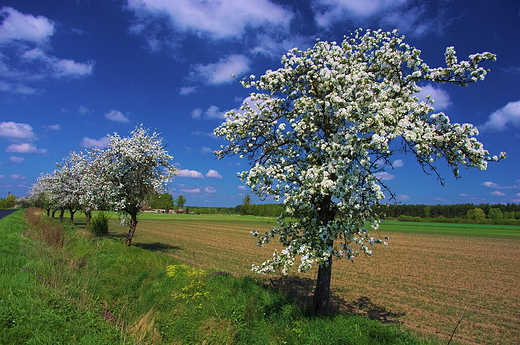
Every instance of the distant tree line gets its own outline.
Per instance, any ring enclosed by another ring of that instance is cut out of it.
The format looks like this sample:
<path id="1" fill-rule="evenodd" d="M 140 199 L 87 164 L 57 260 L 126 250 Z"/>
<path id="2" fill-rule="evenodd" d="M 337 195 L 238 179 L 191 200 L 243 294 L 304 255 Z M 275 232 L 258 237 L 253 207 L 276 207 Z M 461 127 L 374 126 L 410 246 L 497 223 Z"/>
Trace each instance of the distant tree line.
<path id="1" fill-rule="evenodd" d="M 509 224 L 514 225 L 520 224 L 520 205 L 510 203 L 508 204 L 481 204 L 477 205 L 473 204 L 437 205 L 409 205 L 405 204 L 399 205 L 381 205 L 376 208 L 378 211 L 385 214 L 387 218 L 394 218 L 400 221 L 428 221 L 452 223 L 450 222 L 487 223 Z"/>
<path id="2" fill-rule="evenodd" d="M 478 205 L 472 204 L 436 205 L 410 205 L 406 204 L 388 205 L 381 205 L 376 208 L 377 211 L 385 213 L 387 217 L 397 218 L 402 215 L 407 216 L 429 218 L 436 218 L 440 217 L 451 218 L 466 218 L 468 210 L 478 208 L 482 210 L 487 217 L 494 214 L 495 210 L 499 211 L 505 219 L 520 219 L 520 205 L 510 203 L 508 204 L 498 204 L 494 205 L 488 204 L 482 204 Z"/>
<path id="3" fill-rule="evenodd" d="M 520 205 L 516 204 L 478 204 L 430 205 L 418 204 L 420 205 L 401 204 L 396 205 L 381 205 L 375 208 L 376 211 L 385 214 L 387 219 L 396 219 L 400 221 L 421 221 L 451 223 L 467 222 L 472 223 L 495 223 L 516 225 L 520 223 Z M 234 207 L 187 207 L 190 213 L 209 214 L 235 214 L 272 217 L 277 217 L 284 211 L 284 204 L 250 204 L 250 200 L 245 197 L 243 203 Z"/>
<path id="4" fill-rule="evenodd" d="M 248 215 L 270 217 L 277 217 L 283 212 L 284 208 L 283 204 L 249 204 L 245 208 L 243 204 L 232 207 L 200 207 L 190 206 L 186 208 L 189 213 L 208 214 L 235 214 Z"/>

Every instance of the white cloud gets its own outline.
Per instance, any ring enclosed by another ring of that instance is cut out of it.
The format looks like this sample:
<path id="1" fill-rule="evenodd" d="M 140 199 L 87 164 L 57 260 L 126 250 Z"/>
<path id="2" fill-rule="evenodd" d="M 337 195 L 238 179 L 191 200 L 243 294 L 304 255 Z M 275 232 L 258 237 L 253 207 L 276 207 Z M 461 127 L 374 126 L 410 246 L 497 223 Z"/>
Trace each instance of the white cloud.
<path id="1" fill-rule="evenodd" d="M 506 196 L 506 194 L 502 192 L 498 191 L 494 191 L 490 193 L 491 195 L 496 196 Z"/>
<path id="2" fill-rule="evenodd" d="M 194 170 L 182 169 L 183 170 L 179 170 L 175 173 L 178 174 L 175 176 L 180 177 L 199 178 L 203 178 L 203 174 L 200 172 Z"/>
<path id="3" fill-rule="evenodd" d="M 25 159 L 21 157 L 14 156 L 10 156 L 12 157 L 9 157 L 9 161 L 16 163 L 20 163 L 24 162 Z"/>
<path id="4" fill-rule="evenodd" d="M 20 174 L 13 174 L 9 176 L 12 179 L 20 180 L 24 180 L 26 177 Z"/>
<path id="5" fill-rule="evenodd" d="M 13 144 L 7 147 L 5 151 L 7 152 L 20 153 L 32 153 L 43 154 L 47 153 L 47 149 L 38 149 L 35 144 L 29 143 L 22 143 L 20 144 Z"/>
<path id="6" fill-rule="evenodd" d="M 196 92 L 197 91 L 197 87 L 195 86 L 191 86 L 187 87 L 181 87 L 181 88 L 179 92 L 180 95 L 188 95 Z"/>
<path id="7" fill-rule="evenodd" d="M 399 194 L 401 195 L 397 195 L 396 198 L 398 201 L 405 202 L 409 200 L 410 200 L 410 196 L 405 194 Z"/>
<path id="8" fill-rule="evenodd" d="M 503 186 L 498 184 L 491 181 L 489 181 L 482 183 L 482 185 L 489 188 L 498 189 L 516 189 L 520 188 L 520 180 L 516 180 L 517 184 L 509 186 Z"/>
<path id="9" fill-rule="evenodd" d="M 54 34 L 54 23 L 42 15 L 36 17 L 30 14 L 24 14 L 10 7 L 4 7 L 0 9 L 0 17 L 5 18 L 0 26 L 0 43 L 7 42 L 14 40 L 27 41 L 39 44 L 43 44 L 47 42 L 48 38 Z"/>
<path id="10" fill-rule="evenodd" d="M 224 119 L 225 117 L 225 112 L 220 112 L 218 107 L 213 105 L 212 105 L 205 111 L 206 118 L 213 119 Z"/>
<path id="11" fill-rule="evenodd" d="M 93 139 L 86 137 L 83 138 L 80 144 L 83 147 L 93 147 L 104 148 L 108 146 L 109 142 L 109 138 L 105 136 L 106 137 L 102 137 L 99 139 Z"/>
<path id="12" fill-rule="evenodd" d="M 46 78 L 80 77 L 91 75 L 95 62 L 91 61 L 83 63 L 68 59 L 59 58 L 48 53 L 52 48 L 50 44 L 50 39 L 55 32 L 55 26 L 53 22 L 44 16 L 34 16 L 30 14 L 24 14 L 10 7 L 2 7 L 0 11 L 0 43 L 2 50 L 0 62 L 0 76 L 4 79 L 0 81 L 0 91 L 24 95 L 37 94 L 44 91 L 25 84 L 39 81 Z"/>
<path id="13" fill-rule="evenodd" d="M 7 122 L 0 122 L 0 137 L 4 137 L 11 140 L 16 141 L 20 140 L 27 141 L 27 140 L 32 141 L 37 139 L 33 132 L 33 128 L 28 124 L 23 123 Z"/>
<path id="14" fill-rule="evenodd" d="M 33 62 L 36 64 L 43 64 L 49 76 L 58 77 L 68 77 L 66 76 L 77 77 L 91 75 L 93 71 L 94 63 L 93 61 L 85 63 L 80 63 L 67 59 L 60 59 L 54 56 L 49 55 L 40 48 L 39 47 L 27 51 L 22 55 L 22 59 L 26 62 Z"/>
<path id="15" fill-rule="evenodd" d="M 202 64 L 197 64 L 192 67 L 191 77 L 205 81 L 206 83 L 215 85 L 225 83 L 229 83 L 233 81 L 232 75 L 240 76 L 249 70 L 249 60 L 245 55 L 233 54 L 220 59 L 217 63 L 212 63 L 204 65 Z"/>
<path id="16" fill-rule="evenodd" d="M 106 118 L 112 121 L 117 122 L 126 123 L 130 121 L 127 116 L 126 116 L 119 111 L 115 110 L 112 110 L 110 111 L 104 115 L 105 117 Z"/>
<path id="17" fill-rule="evenodd" d="M 191 116 L 194 119 L 200 119 L 203 112 L 203 110 L 199 108 L 197 108 L 193 110 L 192 109 Z"/>
<path id="18" fill-rule="evenodd" d="M 420 37 L 422 36 L 432 29 L 445 24 L 440 24 L 428 17 L 427 13 L 428 11 L 425 4 L 420 4 L 420 5 L 407 8 L 398 8 L 382 14 L 380 22 L 381 26 L 389 28 L 399 28 L 401 32 L 407 33 L 407 35 Z"/>
<path id="19" fill-rule="evenodd" d="M 38 93 L 37 89 L 18 83 L 14 82 L 0 81 L 0 91 L 8 92 L 10 93 L 24 95 L 31 95 L 36 94 Z M 1 66 L 1 61 L 0 64 Z"/>
<path id="20" fill-rule="evenodd" d="M 213 132 L 206 132 L 200 131 L 196 131 L 191 133 L 192 135 L 201 136 L 206 136 L 215 139 L 217 138 Z"/>
<path id="21" fill-rule="evenodd" d="M 379 173 L 375 173 L 376 178 L 380 179 L 378 180 L 386 181 L 394 179 L 395 176 L 387 172 L 377 172 Z"/>
<path id="22" fill-rule="evenodd" d="M 425 85 L 427 86 L 422 87 L 421 91 L 416 96 L 422 101 L 426 101 L 426 96 L 431 96 L 431 99 L 434 101 L 433 106 L 436 111 L 444 110 L 444 109 L 448 108 L 451 104 L 450 98 L 448 93 L 440 88 L 436 88 L 430 85 Z"/>
<path id="23" fill-rule="evenodd" d="M 309 44 L 313 41 L 308 38 L 298 35 L 292 35 L 284 39 L 280 37 L 274 37 L 267 34 L 260 34 L 255 37 L 255 43 L 256 45 L 251 51 L 252 54 L 259 54 L 265 56 L 269 58 L 278 60 L 280 56 L 286 54 L 291 48 L 297 47 L 301 50 L 305 50 L 313 45 Z"/>
<path id="24" fill-rule="evenodd" d="M 207 185 L 204 189 L 205 192 L 209 194 L 213 194 L 217 192 L 217 191 L 214 187 L 208 186 Z"/>
<path id="25" fill-rule="evenodd" d="M 313 6 L 316 14 L 315 19 L 318 25 L 324 27 L 328 27 L 337 21 L 343 21 L 347 18 L 356 18 L 361 19 L 370 17 L 385 11 L 397 8 L 402 7 L 408 3 L 408 0 L 368 0 L 364 1 L 354 0 L 313 0 Z"/>
<path id="26" fill-rule="evenodd" d="M 211 148 L 205 147 L 204 146 L 201 148 L 201 152 L 204 153 L 211 153 L 213 150 Z"/>
<path id="27" fill-rule="evenodd" d="M 520 101 L 510 102 L 506 105 L 500 109 L 496 111 L 490 115 L 488 121 L 482 125 L 477 127 L 482 131 L 492 132 L 505 131 L 510 123 L 516 127 L 520 127 Z"/>
<path id="28" fill-rule="evenodd" d="M 83 115 L 84 115 L 90 112 L 90 111 L 87 107 L 83 106 L 79 106 L 78 111 L 78 113 L 82 114 Z"/>
<path id="29" fill-rule="evenodd" d="M 396 160 L 392 163 L 392 166 L 395 168 L 403 167 L 404 166 L 404 162 L 402 160 L 398 159 Z"/>
<path id="30" fill-rule="evenodd" d="M 239 185 L 238 188 L 238 190 L 246 190 L 247 188 L 247 187 L 243 185 Z"/>
<path id="31" fill-rule="evenodd" d="M 181 192 L 189 194 L 197 194 L 201 192 L 200 188 L 190 189 L 182 188 L 184 189 L 180 189 Z"/>
<path id="32" fill-rule="evenodd" d="M 206 175 L 205 176 L 209 178 L 222 178 L 222 175 L 219 174 L 218 171 L 211 169 L 206 173 Z"/>
<path id="33" fill-rule="evenodd" d="M 53 125 L 48 125 L 44 126 L 44 128 L 56 131 L 60 130 L 61 128 L 60 124 L 57 124 Z"/>
<path id="34" fill-rule="evenodd" d="M 201 110 L 203 109 L 197 108 L 191 111 L 191 117 L 194 119 L 202 119 L 203 115 L 205 119 L 224 119 L 225 117 L 225 112 L 220 111 L 218 107 L 214 105 L 212 105 L 205 111 Z"/>
<path id="35" fill-rule="evenodd" d="M 165 14 L 170 20 L 170 24 L 177 30 L 184 32 L 208 35 L 215 39 L 239 37 L 243 35 L 247 28 L 258 28 L 264 26 L 272 30 L 276 27 L 287 28 L 293 16 L 289 10 L 268 0 L 237 0 L 215 1 L 179 0 L 174 1 L 168 0 L 128 0 L 128 8 L 134 11 L 141 22 L 135 26 L 134 31 L 144 32 L 144 23 L 150 23 L 150 17 L 162 18 Z"/>

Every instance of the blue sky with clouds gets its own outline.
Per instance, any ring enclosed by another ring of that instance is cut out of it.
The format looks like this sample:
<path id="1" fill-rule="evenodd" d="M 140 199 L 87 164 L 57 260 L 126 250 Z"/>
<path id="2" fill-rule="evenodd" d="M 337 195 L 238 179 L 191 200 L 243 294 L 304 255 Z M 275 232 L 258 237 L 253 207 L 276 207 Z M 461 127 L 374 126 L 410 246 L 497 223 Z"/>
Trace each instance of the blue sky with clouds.
<path id="1" fill-rule="evenodd" d="M 161 133 L 180 171 L 171 184 L 173 196 L 184 195 L 191 206 L 234 206 L 240 204 L 248 189 L 236 176 L 237 172 L 248 169 L 248 162 L 232 157 L 219 161 L 211 154 L 225 142 L 212 136 L 213 129 L 221 124 L 225 111 L 239 107 L 249 92 L 230 76 L 261 75 L 265 70 L 280 68 L 280 56 L 293 47 L 310 48 L 316 39 L 341 41 L 345 35 L 359 27 L 390 30 L 397 28 L 407 37 L 406 42 L 420 49 L 424 60 L 432 67 L 444 66 L 444 51 L 447 46 L 454 46 L 461 60 L 474 53 L 489 51 L 497 54 L 497 61 L 485 63 L 484 67 L 492 69 L 485 81 L 464 88 L 448 85 L 435 86 L 425 85 L 423 92 L 432 95 L 437 109 L 445 112 L 453 122 L 470 122 L 480 127 L 479 138 L 493 155 L 506 150 L 509 159 L 489 165 L 486 171 L 462 170 L 462 179 L 455 180 L 441 162 L 440 169 L 446 180 L 443 188 L 434 176 L 425 175 L 411 156 L 399 156 L 384 178 L 402 203 L 427 204 L 520 202 L 520 57 L 520 0 L 484 1 L 344 0 L 50 0 L 0 0 L 0 198 L 10 193 L 23 196 L 41 173 L 52 172 L 56 163 L 73 151 L 82 151 L 86 146 L 104 146 L 107 133 L 126 134 L 139 124 Z"/>

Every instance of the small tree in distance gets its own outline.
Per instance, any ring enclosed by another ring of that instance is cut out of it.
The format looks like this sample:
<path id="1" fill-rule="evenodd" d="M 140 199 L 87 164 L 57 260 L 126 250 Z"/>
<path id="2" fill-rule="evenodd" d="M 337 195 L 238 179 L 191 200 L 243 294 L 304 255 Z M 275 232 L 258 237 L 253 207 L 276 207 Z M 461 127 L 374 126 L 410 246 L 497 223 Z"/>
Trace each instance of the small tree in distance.
<path id="1" fill-rule="evenodd" d="M 358 30 L 340 44 L 319 41 L 307 51 L 292 49 L 282 59 L 283 67 L 275 71 L 269 70 L 258 80 L 253 76 L 240 82 L 245 88 L 256 87 L 260 92 L 251 94 L 240 110 L 227 112 L 225 123 L 215 129 L 215 134 L 230 141 L 215 154 L 220 158 L 237 154 L 247 158 L 253 167 L 240 175 L 258 196 L 284 200 L 285 209 L 278 226 L 264 234 L 254 233 L 260 246 L 278 237 L 284 248 L 281 252 L 274 251 L 272 259 L 252 268 L 258 273 L 271 273 L 280 268 L 285 275 L 299 257 L 298 271 L 305 272 L 314 264 L 319 265 L 313 304 L 315 313 L 321 315 L 328 312 L 333 258 L 345 257 L 351 260 L 360 255 L 372 255 L 372 245 L 384 242 L 372 236 L 370 229 L 377 230 L 382 218 L 372 209 L 385 198 L 384 191 L 392 199 L 394 195 L 382 180 L 380 173 L 391 167 L 391 156 L 397 153 L 413 154 L 425 172 L 434 172 L 442 183 L 442 177 L 436 172 L 435 161 L 443 158 L 451 168 L 455 177 L 459 177 L 459 165 L 486 169 L 488 160 L 497 161 L 505 155 L 491 157 L 475 137 L 479 133 L 473 125 L 452 123 L 444 113 L 435 113 L 431 101 L 421 102 L 416 95 L 421 89 L 417 83 L 449 83 L 463 86 L 484 78 L 487 71 L 477 64 L 483 61 L 496 59 L 492 53 L 473 54 L 468 61 L 458 62 L 453 47 L 446 48 L 446 68 L 431 68 L 421 60 L 419 50 L 404 43 L 404 37 L 392 32 Z"/>
<path id="2" fill-rule="evenodd" d="M 466 213 L 466 219 L 477 220 L 482 220 L 486 218 L 486 216 L 483 210 L 482 209 L 477 207 L 469 210 Z"/>
<path id="3" fill-rule="evenodd" d="M 243 199 L 240 209 L 240 214 L 245 215 L 247 215 L 250 207 L 251 205 L 251 198 L 249 194 L 246 194 Z"/>
<path id="4" fill-rule="evenodd" d="M 176 198 L 175 203 L 179 210 L 183 208 L 186 203 L 187 200 L 186 199 L 183 195 L 180 195 Z"/>

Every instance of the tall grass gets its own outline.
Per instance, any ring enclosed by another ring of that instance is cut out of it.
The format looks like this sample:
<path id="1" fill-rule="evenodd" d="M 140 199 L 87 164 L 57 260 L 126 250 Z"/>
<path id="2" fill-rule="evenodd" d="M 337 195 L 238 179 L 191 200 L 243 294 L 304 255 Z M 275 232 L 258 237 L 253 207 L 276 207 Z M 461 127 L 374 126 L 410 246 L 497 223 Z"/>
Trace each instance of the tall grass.
<path id="1" fill-rule="evenodd" d="M 258 280 L 246 277 L 237 277 L 227 273 L 192 268 L 166 255 L 152 252 L 136 247 L 125 247 L 118 239 L 98 238 L 87 232 L 65 226 L 62 247 L 46 244 L 44 236 L 32 239 L 19 234 L 40 233 L 43 220 L 32 210 L 26 214 L 31 226 L 26 223 L 22 212 L 17 212 L 0 221 L 0 257 L 0 344 L 265 344 L 422 344 L 428 342 L 419 340 L 396 324 L 388 325 L 358 316 L 338 315 L 322 318 L 311 317 L 285 293 Z"/>

